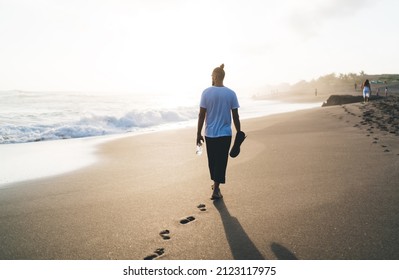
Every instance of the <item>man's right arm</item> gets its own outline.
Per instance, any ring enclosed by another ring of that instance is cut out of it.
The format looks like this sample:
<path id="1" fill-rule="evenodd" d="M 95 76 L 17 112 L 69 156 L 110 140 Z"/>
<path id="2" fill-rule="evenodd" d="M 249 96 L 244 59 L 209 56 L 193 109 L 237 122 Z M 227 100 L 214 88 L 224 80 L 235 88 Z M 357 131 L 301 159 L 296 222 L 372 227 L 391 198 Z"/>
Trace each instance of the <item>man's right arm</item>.
<path id="1" fill-rule="evenodd" d="M 206 109 L 201 107 L 200 106 L 200 110 L 198 118 L 197 134 L 197 138 L 196 143 L 197 145 L 201 145 L 202 144 L 201 141 L 204 142 L 204 139 L 202 135 L 202 130 L 205 119 L 206 113 Z"/>

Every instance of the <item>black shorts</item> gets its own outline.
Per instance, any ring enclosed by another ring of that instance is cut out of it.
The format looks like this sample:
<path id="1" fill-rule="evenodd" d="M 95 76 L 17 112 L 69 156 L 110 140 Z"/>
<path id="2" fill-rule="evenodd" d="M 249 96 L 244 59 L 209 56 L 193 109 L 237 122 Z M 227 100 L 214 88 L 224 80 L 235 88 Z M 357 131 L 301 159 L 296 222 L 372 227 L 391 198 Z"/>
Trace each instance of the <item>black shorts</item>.
<path id="1" fill-rule="evenodd" d="M 208 158 L 208 163 L 211 179 L 216 182 L 223 184 L 225 183 L 226 175 L 226 171 L 228 159 L 228 156 L 232 138 L 231 136 L 225 136 L 223 137 L 213 138 L 205 137 L 206 142 L 206 146 Z"/>

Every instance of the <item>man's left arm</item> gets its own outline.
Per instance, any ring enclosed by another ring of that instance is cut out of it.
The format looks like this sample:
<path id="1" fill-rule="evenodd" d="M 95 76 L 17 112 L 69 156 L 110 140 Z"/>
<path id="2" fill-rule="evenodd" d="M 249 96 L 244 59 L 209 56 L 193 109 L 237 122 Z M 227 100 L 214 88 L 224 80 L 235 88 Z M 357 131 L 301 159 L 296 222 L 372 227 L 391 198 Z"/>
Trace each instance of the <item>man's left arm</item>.
<path id="1" fill-rule="evenodd" d="M 232 109 L 232 112 L 233 122 L 237 132 L 241 131 L 241 126 L 238 112 L 238 108 L 234 109 Z"/>

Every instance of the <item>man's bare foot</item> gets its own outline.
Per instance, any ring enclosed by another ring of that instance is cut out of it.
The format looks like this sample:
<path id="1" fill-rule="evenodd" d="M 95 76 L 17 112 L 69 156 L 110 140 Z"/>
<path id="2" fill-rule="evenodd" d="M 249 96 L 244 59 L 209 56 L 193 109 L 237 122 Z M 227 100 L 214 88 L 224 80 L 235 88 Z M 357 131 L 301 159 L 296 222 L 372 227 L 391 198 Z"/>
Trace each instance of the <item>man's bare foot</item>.
<path id="1" fill-rule="evenodd" d="M 213 193 L 210 199 L 213 200 L 219 199 L 223 198 L 223 195 L 221 193 L 219 187 L 218 189 L 214 189 Z"/>

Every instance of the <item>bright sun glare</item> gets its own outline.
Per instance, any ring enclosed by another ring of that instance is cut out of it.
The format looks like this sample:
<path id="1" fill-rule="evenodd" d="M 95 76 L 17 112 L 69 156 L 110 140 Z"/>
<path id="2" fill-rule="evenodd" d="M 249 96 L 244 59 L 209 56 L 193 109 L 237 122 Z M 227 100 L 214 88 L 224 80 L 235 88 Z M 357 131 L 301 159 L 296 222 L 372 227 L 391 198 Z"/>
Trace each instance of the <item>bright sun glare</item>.
<path id="1" fill-rule="evenodd" d="M 87 1 L 35 1 L 22 0 L 2 2 L 0 6 L 0 34 L 2 41 L 0 48 L 0 61 L 1 89 L 100 91 L 108 92 L 116 91 L 138 93 L 177 93 L 186 94 L 200 91 L 209 84 L 211 70 L 222 63 L 226 64 L 226 85 L 248 91 L 270 84 L 285 82 L 293 83 L 303 79 L 310 79 L 334 72 L 343 73 L 364 71 L 368 73 L 390 73 L 397 71 L 398 59 L 396 53 L 399 37 L 394 36 L 398 22 L 395 12 L 399 2 L 384 0 L 377 3 L 369 1 L 327 1 L 313 0 L 302 2 L 291 0 L 275 2 L 255 0 L 213 1 L 181 1 L 177 0 L 159 1 L 113 1 L 109 0 Z M 361 34 L 377 34 L 381 40 L 369 40 L 365 46 Z M 381 41 L 389 41 L 377 58 L 373 54 L 382 47 Z M 375 20 L 369 20 L 377 14 L 384 15 Z"/>

